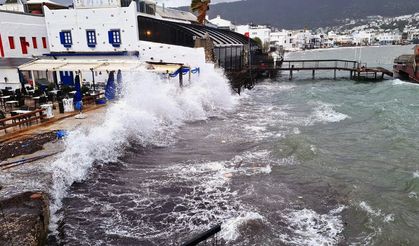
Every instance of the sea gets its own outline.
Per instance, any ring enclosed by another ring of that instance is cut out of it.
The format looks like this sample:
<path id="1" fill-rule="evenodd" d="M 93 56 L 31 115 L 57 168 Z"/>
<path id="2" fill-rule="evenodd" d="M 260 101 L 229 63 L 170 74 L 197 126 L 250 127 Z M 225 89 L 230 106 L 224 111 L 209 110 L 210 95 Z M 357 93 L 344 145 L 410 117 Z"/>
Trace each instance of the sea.
<path id="1" fill-rule="evenodd" d="M 233 94 L 222 72 L 203 65 L 201 74 L 181 89 L 175 81 L 167 81 L 157 76 L 141 73 L 124 75 L 124 92 L 120 99 L 109 106 L 101 124 L 70 132 L 66 142 L 66 150 L 51 165 L 53 181 L 49 245 L 179 245 L 220 223 L 221 231 L 217 236 L 223 245 L 419 245 L 419 239 L 419 86 L 391 78 L 380 82 L 350 81 L 348 72 L 338 72 L 338 78 L 333 80 L 333 72 L 319 72 L 313 80 L 311 72 L 296 72 L 291 82 L 286 71 L 276 77 L 262 81 L 240 95 Z M 370 66 L 380 66 L 391 70 L 393 59 L 399 55 L 413 53 L 412 46 L 386 46 L 382 47 L 348 48 L 288 53 L 286 59 L 339 59 L 360 60 Z"/>

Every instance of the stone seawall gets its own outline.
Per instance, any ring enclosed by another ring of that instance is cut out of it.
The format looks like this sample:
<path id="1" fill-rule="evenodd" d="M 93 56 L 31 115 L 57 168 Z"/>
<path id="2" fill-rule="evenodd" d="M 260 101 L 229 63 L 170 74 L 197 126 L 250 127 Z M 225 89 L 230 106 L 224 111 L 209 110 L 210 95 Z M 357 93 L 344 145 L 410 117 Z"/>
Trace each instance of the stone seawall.
<path id="1" fill-rule="evenodd" d="M 48 234 L 49 216 L 49 198 L 45 193 L 39 192 L 26 192 L 7 198 L 2 198 L 0 201 L 0 245 L 15 245 L 36 246 L 45 245 Z"/>

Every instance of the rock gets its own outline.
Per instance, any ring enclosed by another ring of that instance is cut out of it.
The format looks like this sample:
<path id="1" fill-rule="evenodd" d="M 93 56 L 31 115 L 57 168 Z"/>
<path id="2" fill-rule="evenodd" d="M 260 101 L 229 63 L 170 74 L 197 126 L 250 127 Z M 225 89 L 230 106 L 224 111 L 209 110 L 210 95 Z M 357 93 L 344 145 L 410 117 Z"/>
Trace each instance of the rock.
<path id="1" fill-rule="evenodd" d="M 6 199 L 0 199 L 0 245 L 15 245 L 36 246 L 45 245 L 48 233 L 49 213 L 49 200 L 46 194 L 39 192 L 25 192 Z"/>

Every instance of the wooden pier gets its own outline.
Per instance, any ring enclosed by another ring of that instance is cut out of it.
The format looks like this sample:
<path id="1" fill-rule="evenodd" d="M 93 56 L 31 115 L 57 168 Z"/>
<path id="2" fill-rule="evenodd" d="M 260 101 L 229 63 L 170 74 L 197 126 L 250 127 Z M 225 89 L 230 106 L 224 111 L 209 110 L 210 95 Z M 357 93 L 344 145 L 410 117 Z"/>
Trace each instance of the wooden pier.
<path id="1" fill-rule="evenodd" d="M 393 77 L 393 72 L 381 67 L 367 67 L 367 65 L 356 61 L 348 60 L 342 60 L 336 59 L 330 60 L 324 59 L 326 60 L 287 60 L 283 61 L 281 65 L 276 66 L 273 64 L 268 63 L 264 63 L 258 66 L 253 68 L 255 70 L 271 72 L 274 71 L 289 71 L 289 79 L 292 80 L 294 76 L 294 72 L 299 71 L 312 71 L 312 78 L 315 79 L 317 71 L 333 71 L 333 78 L 336 79 L 338 71 L 348 71 L 348 76 L 351 80 L 362 81 L 379 81 L 383 80 L 385 76 Z"/>

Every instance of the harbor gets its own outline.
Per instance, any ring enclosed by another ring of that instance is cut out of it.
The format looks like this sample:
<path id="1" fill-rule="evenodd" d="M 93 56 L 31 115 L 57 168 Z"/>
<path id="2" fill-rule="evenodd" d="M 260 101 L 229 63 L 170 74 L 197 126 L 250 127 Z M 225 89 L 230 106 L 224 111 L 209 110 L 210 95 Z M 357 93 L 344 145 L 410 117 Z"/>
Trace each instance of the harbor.
<path id="1" fill-rule="evenodd" d="M 207 16 L 214 4 L 209 1 L 191 1 L 189 9 L 171 7 L 172 3 L 147 0 L 73 1 L 72 5 L 48 0 L 6 0 L 0 7 L 0 245 L 287 245 L 414 245 L 419 239 L 412 231 L 419 230 L 418 204 L 419 170 L 417 164 L 417 135 L 419 45 L 414 44 L 417 37 L 411 20 L 405 23 L 410 35 L 394 35 L 390 38 L 369 34 L 365 36 L 327 33 L 313 34 L 309 30 L 290 32 L 265 25 L 249 24 L 237 25 L 218 16 L 214 18 Z"/>

